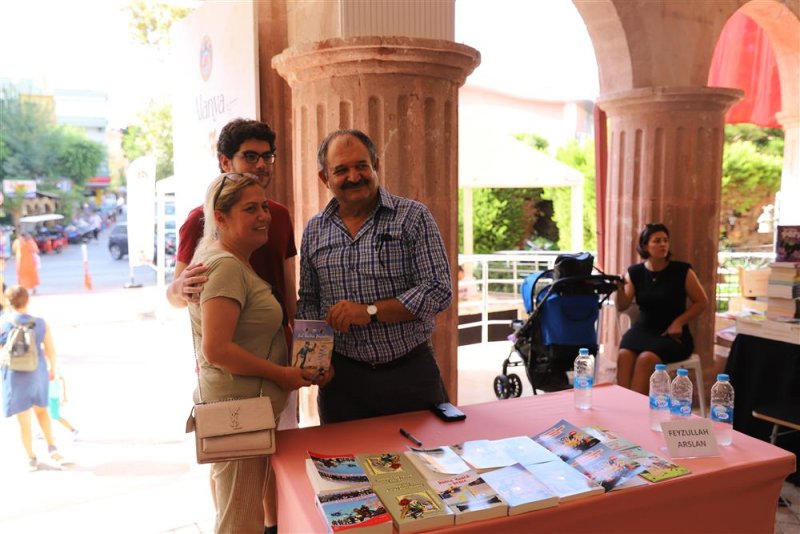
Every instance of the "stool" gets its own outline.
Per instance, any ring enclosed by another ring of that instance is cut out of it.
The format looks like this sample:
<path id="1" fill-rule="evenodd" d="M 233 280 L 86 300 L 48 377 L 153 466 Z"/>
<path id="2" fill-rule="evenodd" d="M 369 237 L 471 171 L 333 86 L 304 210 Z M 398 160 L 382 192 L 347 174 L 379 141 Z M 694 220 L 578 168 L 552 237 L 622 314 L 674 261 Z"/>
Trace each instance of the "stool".
<path id="1" fill-rule="evenodd" d="M 702 417 L 706 417 L 705 396 L 702 367 L 700 357 L 697 353 L 693 353 L 689 358 L 683 361 L 667 364 L 667 372 L 673 372 L 680 368 L 684 368 L 688 370 L 693 370 L 695 381 L 697 385 L 697 390 L 700 407 L 700 414 Z"/>

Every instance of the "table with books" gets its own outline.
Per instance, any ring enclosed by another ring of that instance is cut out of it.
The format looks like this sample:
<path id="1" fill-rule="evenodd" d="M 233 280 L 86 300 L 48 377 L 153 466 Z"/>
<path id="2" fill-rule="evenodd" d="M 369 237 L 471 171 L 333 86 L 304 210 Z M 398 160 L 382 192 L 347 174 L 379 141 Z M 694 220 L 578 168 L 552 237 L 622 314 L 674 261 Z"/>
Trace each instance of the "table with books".
<path id="1" fill-rule="evenodd" d="M 273 461 L 278 487 L 278 522 L 281 532 L 325 532 L 327 527 L 315 495 L 328 495 L 311 485 L 313 465 L 308 453 L 334 457 L 353 455 L 365 466 L 370 485 L 383 500 L 394 498 L 402 510 L 391 518 L 427 515 L 425 499 L 406 498 L 413 492 L 424 492 L 404 479 L 406 496 L 391 493 L 389 484 L 400 479 L 382 479 L 384 467 L 388 470 L 416 455 L 408 448 L 453 450 L 469 461 L 469 445 L 479 443 L 503 444 L 509 451 L 522 441 L 511 437 L 537 437 L 537 442 L 524 438 L 535 457 L 537 448 L 556 460 L 536 459 L 537 464 L 477 470 L 485 487 L 493 490 L 508 507 L 497 513 L 477 515 L 464 524 L 456 524 L 460 515 L 428 524 L 422 530 L 440 528 L 460 532 L 529 532 L 533 531 L 632 532 L 700 531 L 705 532 L 771 532 L 782 480 L 795 469 L 795 455 L 735 431 L 733 446 L 720 448 L 720 457 L 670 459 L 662 434 L 648 430 L 648 398 L 617 386 L 594 387 L 592 410 L 576 410 L 571 391 L 464 406 L 467 420 L 446 424 L 427 411 L 279 432 Z M 507 483 L 515 479 L 526 485 L 531 472 L 548 485 L 553 466 L 571 471 L 561 451 L 546 444 L 553 437 L 564 443 L 573 440 L 578 463 L 586 466 L 601 458 L 599 450 L 603 448 L 607 455 L 600 460 L 608 471 L 610 464 L 631 476 L 621 487 L 605 491 L 616 483 L 588 474 L 586 489 L 574 490 L 567 499 L 563 488 L 551 491 L 532 505 L 515 504 Z M 345 528 L 361 532 L 391 532 L 391 521 L 364 521 L 372 514 L 363 503 L 353 508 Z M 654 477 L 657 467 L 634 470 L 623 454 L 637 449 L 641 465 L 647 465 L 647 456 L 671 460 L 672 475 Z M 416 458 L 411 464 L 430 488 L 436 486 L 426 472 L 425 463 Z M 411 522 L 401 521 L 401 533 L 421 530 Z M 401 428 L 424 444 L 419 448 L 399 432 Z M 433 492 L 449 504 L 449 492 Z M 606 434 L 595 440 L 595 430 Z M 385 508 L 394 515 L 391 502 Z M 340 518 L 348 513 L 335 512 Z"/>

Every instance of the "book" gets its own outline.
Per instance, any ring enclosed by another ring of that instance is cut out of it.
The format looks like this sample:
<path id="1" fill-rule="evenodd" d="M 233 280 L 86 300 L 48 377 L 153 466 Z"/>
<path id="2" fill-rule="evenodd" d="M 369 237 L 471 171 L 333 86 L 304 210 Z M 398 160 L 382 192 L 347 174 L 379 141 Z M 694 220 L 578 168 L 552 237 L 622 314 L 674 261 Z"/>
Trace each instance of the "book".
<path id="1" fill-rule="evenodd" d="M 427 449 L 411 447 L 404 453 L 426 480 L 438 479 L 450 475 L 458 475 L 470 471 L 470 468 L 459 455 L 454 452 L 450 447 L 444 446 L 443 447 L 429 448 Z"/>
<path id="2" fill-rule="evenodd" d="M 396 530 L 400 534 L 417 532 L 454 525 L 454 515 L 427 483 L 405 454 L 397 452 L 360 453 L 356 455 L 375 491 L 391 516 Z"/>
<path id="3" fill-rule="evenodd" d="M 323 321 L 311 320 L 296 320 L 294 325 L 292 347 L 292 366 L 304 369 L 315 369 L 318 375 L 324 373 L 330 366 L 334 343 L 334 329 Z"/>
<path id="4" fill-rule="evenodd" d="M 502 450 L 517 463 L 524 465 L 554 461 L 560 459 L 556 455 L 529 437 L 525 436 L 517 436 L 492 441 L 494 445 Z"/>
<path id="5" fill-rule="evenodd" d="M 597 425 L 592 425 L 584 428 L 587 433 L 599 439 L 601 443 L 610 448 L 618 451 L 632 448 L 636 446 L 633 442 L 612 431 Z"/>
<path id="6" fill-rule="evenodd" d="M 316 494 L 324 491 L 349 489 L 354 487 L 367 485 L 369 480 L 360 464 L 353 455 L 325 455 L 309 451 L 309 456 L 306 460 L 306 474 Z"/>
<path id="7" fill-rule="evenodd" d="M 485 471 L 499 468 L 509 466 L 515 463 L 515 460 L 510 457 L 501 447 L 497 446 L 490 440 L 473 440 L 451 445 L 452 449 L 461 456 L 464 461 L 480 473 Z"/>
<path id="8" fill-rule="evenodd" d="M 352 489 L 323 492 L 316 495 L 316 504 L 324 519 L 328 533 L 341 532 L 351 530 L 366 534 L 391 534 L 393 527 L 392 518 L 379 498 L 368 485 Z"/>
<path id="9" fill-rule="evenodd" d="M 605 491 L 609 491 L 638 475 L 644 469 L 637 462 L 628 458 L 621 452 L 608 448 L 603 443 L 599 443 L 572 460 L 569 464 L 603 487 Z"/>
<path id="10" fill-rule="evenodd" d="M 778 225 L 776 229 L 775 248 L 776 262 L 796 262 L 800 261 L 800 225 Z"/>
<path id="11" fill-rule="evenodd" d="M 570 462 L 587 450 L 601 442 L 599 439 L 590 435 L 567 421 L 562 419 L 548 429 L 533 437 L 534 440 L 558 456 L 565 462 Z"/>
<path id="12" fill-rule="evenodd" d="M 514 515 L 558 505 L 559 497 L 520 464 L 515 464 L 482 474 L 482 478 L 487 482 L 508 505 L 508 515 Z"/>
<path id="13" fill-rule="evenodd" d="M 427 482 L 454 514 L 456 525 L 508 515 L 508 505 L 500 498 L 492 487 L 487 484 L 479 474 L 473 471 L 469 471 L 461 474 Z"/>
<path id="14" fill-rule="evenodd" d="M 525 465 L 526 469 L 532 473 L 554 493 L 558 496 L 561 503 L 606 492 L 604 488 L 561 460 L 557 459 L 549 462 Z"/>
<path id="15" fill-rule="evenodd" d="M 682 476 L 690 473 L 689 469 L 674 463 L 637 446 L 628 450 L 624 451 L 625 456 L 634 460 L 644 468 L 639 474 L 639 476 L 650 482 L 657 482 Z"/>

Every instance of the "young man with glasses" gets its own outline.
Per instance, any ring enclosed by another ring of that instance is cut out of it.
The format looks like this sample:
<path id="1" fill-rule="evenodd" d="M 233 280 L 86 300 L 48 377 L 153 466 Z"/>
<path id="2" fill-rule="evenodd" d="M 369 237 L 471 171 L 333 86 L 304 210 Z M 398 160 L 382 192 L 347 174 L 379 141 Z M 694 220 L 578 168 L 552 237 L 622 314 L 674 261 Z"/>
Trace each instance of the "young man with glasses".
<path id="1" fill-rule="evenodd" d="M 322 423 L 330 423 L 424 409 L 446 401 L 447 397 L 430 341 L 436 315 L 446 309 L 452 300 L 451 279 L 448 260 L 438 228 L 429 210 L 421 203 L 389 193 L 378 182 L 379 161 L 375 145 L 367 135 L 357 130 L 340 130 L 327 135 L 318 151 L 319 178 L 334 196 L 322 212 L 312 218 L 304 231 L 301 248 L 300 292 L 298 319 L 326 320 L 336 331 L 331 369 L 319 383 L 319 408 Z"/>

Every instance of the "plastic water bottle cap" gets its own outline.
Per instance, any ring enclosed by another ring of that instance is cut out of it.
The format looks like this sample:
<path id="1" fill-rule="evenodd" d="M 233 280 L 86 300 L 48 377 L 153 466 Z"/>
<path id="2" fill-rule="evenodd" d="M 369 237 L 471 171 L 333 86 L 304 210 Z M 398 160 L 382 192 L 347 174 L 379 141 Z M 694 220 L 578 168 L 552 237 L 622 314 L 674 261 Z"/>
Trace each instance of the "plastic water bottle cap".
<path id="1" fill-rule="evenodd" d="M 655 369 L 658 371 L 664 371 L 667 369 L 667 365 L 665 364 L 656 364 Z"/>
<path id="2" fill-rule="evenodd" d="M 717 380 L 720 381 L 728 381 L 729 379 L 729 375 L 727 374 L 718 374 L 717 376 Z"/>
<path id="3" fill-rule="evenodd" d="M 677 370 L 677 374 L 680 376 L 687 376 L 688 374 L 688 370 L 683 368 L 681 368 Z"/>
<path id="4" fill-rule="evenodd" d="M 580 348 L 579 350 L 579 354 L 582 355 L 588 355 L 589 353 L 589 349 L 587 348 Z"/>

